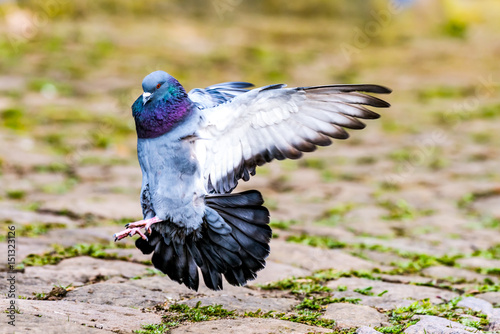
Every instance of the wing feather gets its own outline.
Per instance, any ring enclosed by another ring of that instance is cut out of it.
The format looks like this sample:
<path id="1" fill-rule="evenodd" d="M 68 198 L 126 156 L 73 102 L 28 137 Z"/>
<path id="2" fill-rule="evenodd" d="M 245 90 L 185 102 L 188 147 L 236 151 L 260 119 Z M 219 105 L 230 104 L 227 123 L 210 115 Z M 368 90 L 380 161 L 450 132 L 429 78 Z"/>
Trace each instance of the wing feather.
<path id="1" fill-rule="evenodd" d="M 204 121 L 199 130 L 200 143 L 196 144 L 196 150 L 202 150 L 205 158 L 202 162 L 207 191 L 218 193 L 226 193 L 232 191 L 240 179 L 248 180 L 255 172 L 256 167 L 276 159 L 280 160 L 288 158 L 295 159 L 300 158 L 304 152 L 314 151 L 317 146 L 326 146 L 332 143 L 331 139 L 347 139 L 349 135 L 344 128 L 355 129 L 363 129 L 366 125 L 358 119 L 377 119 L 379 115 L 364 106 L 384 108 L 391 106 L 385 101 L 362 92 L 385 94 L 392 92 L 387 88 L 376 85 L 338 85 L 292 88 L 287 88 L 283 85 L 272 85 L 247 91 L 247 83 L 229 83 L 207 87 L 208 95 L 230 97 L 225 103 L 211 107 L 207 106 L 201 112 Z M 200 96 L 201 92 L 195 91 L 195 98 Z M 217 89 L 217 94 L 210 89 Z"/>

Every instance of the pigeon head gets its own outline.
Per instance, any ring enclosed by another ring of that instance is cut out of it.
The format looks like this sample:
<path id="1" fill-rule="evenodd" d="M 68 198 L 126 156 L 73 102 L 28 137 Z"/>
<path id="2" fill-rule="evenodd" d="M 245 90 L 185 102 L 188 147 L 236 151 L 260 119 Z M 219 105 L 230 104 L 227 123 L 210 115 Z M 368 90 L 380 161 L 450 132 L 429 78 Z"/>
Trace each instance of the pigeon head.
<path id="1" fill-rule="evenodd" d="M 192 105 L 183 86 L 173 77 L 167 73 L 162 71 L 155 71 L 146 76 L 142 82 L 143 94 L 135 102 L 132 107 L 133 114 L 136 124 L 137 133 L 139 138 L 156 138 L 166 133 L 172 129 L 190 113 L 192 109 Z"/>

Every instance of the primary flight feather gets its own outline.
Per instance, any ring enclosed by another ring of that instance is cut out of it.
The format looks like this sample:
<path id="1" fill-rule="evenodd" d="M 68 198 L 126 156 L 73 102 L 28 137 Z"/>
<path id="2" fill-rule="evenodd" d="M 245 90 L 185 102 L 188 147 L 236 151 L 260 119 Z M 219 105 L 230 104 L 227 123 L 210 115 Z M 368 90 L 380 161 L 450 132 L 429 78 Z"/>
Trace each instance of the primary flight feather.
<path id="1" fill-rule="evenodd" d="M 115 234 L 115 241 L 139 233 L 136 245 L 144 254 L 152 254 L 153 265 L 174 280 L 194 290 L 198 290 L 200 268 L 206 287 L 216 290 L 222 289 L 222 275 L 232 285 L 244 285 L 247 281 L 255 278 L 258 271 L 264 268 L 270 242 L 269 212 L 264 206 L 261 194 L 254 190 L 232 194 L 240 179 L 247 181 L 255 172 L 257 167 L 276 159 L 296 159 L 320 146 L 331 145 L 331 139 L 347 139 L 348 135 L 344 128 L 361 129 L 366 126 L 358 119 L 374 119 L 380 116 L 364 106 L 389 107 L 387 102 L 362 92 L 384 94 L 392 92 L 387 88 L 376 85 L 334 85 L 288 88 L 281 84 L 252 89 L 253 85 L 245 82 L 228 82 L 186 92 L 177 80 L 165 72 L 158 70 L 145 77 L 142 83 L 143 93 L 132 106 L 138 138 L 138 156 L 143 176 L 140 197 L 144 220 L 128 224 L 127 229 Z"/>

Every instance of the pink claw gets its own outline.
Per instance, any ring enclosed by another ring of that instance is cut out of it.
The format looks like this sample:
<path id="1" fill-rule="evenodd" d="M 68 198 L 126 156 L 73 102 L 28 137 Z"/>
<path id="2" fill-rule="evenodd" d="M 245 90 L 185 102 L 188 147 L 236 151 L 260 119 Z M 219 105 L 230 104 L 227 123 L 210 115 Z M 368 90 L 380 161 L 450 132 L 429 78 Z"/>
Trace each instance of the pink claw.
<path id="1" fill-rule="evenodd" d="M 140 235 L 142 239 L 147 240 L 149 239 L 147 237 L 141 230 L 143 227 L 147 233 L 150 234 L 152 233 L 151 226 L 153 224 L 161 221 L 157 216 L 152 218 L 148 219 L 130 223 L 125 225 L 126 229 L 114 234 L 114 238 L 115 242 L 120 240 L 128 236 L 132 236 L 136 234 Z"/>

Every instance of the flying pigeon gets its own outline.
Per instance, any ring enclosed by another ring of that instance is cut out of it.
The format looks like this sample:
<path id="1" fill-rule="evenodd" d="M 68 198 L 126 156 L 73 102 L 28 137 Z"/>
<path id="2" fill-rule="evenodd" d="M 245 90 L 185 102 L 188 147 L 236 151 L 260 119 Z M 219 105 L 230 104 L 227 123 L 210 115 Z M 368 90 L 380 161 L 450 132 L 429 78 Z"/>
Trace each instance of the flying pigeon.
<path id="1" fill-rule="evenodd" d="M 182 85 L 172 76 L 162 71 L 155 71 L 145 77 L 142 83 L 143 93 L 132 105 L 132 113 L 136 123 L 138 157 L 143 176 L 140 198 L 144 220 L 127 224 L 126 229 L 114 235 L 115 241 L 137 234 L 136 246 L 145 254 L 152 254 L 152 264 L 173 280 L 194 290 L 198 290 L 200 270 L 207 288 L 220 291 L 223 287 L 222 275 L 230 285 L 241 286 L 256 278 L 256 273 L 265 267 L 265 260 L 270 251 L 269 243 L 272 233 L 269 224 L 269 211 L 264 207 L 262 195 L 256 190 L 232 193 L 240 179 L 247 181 L 256 171 L 256 167 L 276 159 L 299 159 L 304 152 L 314 151 L 317 147 L 331 145 L 331 139 L 347 139 L 348 135 L 344 128 L 362 129 L 366 126 L 359 119 L 375 119 L 380 116 L 364 106 L 389 107 L 388 102 L 360 92 L 384 94 L 391 93 L 390 89 L 376 85 L 334 85 L 288 88 L 283 83 L 252 89 L 253 85 L 245 82 L 228 82 L 186 92 Z"/>

